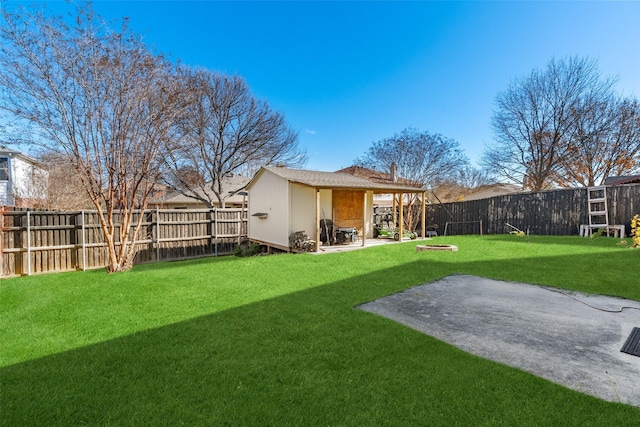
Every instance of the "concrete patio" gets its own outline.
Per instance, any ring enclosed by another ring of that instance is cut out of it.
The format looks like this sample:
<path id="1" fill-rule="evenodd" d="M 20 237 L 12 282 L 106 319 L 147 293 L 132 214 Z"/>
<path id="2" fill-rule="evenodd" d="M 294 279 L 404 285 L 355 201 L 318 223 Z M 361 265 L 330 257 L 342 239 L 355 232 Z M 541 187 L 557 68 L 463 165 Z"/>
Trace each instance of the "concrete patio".
<path id="1" fill-rule="evenodd" d="M 640 302 L 597 295 L 589 295 L 541 286 L 501 281 L 466 275 L 453 275 L 360 305 L 358 308 L 396 321 L 453 345 L 467 352 L 520 369 L 572 389 L 606 400 L 640 407 L 640 358 L 620 351 L 634 327 L 640 327 Z"/>

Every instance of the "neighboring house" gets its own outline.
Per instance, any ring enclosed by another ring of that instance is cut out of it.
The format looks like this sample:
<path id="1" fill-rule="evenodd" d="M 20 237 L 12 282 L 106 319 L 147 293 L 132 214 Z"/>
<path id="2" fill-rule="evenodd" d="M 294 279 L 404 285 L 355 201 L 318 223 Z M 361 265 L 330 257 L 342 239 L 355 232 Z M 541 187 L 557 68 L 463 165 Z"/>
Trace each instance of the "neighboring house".
<path id="1" fill-rule="evenodd" d="M 500 183 L 495 183 L 497 184 L 483 185 L 475 188 L 463 196 L 461 200 L 465 201 L 478 200 L 499 196 L 519 193 L 522 192 L 522 187 L 514 184 Z"/>
<path id="2" fill-rule="evenodd" d="M 609 186 L 627 184 L 636 183 L 640 183 L 640 175 L 631 175 L 627 176 L 616 176 L 608 177 L 603 181 L 602 185 Z"/>
<path id="3" fill-rule="evenodd" d="M 318 251 L 321 237 L 321 220 L 331 220 L 335 228 L 355 228 L 364 246 L 365 238 L 373 238 L 373 200 L 375 194 L 394 194 L 419 193 L 424 197 L 424 189 L 396 184 L 386 184 L 374 182 L 350 174 L 335 172 L 325 172 L 291 169 L 283 167 L 263 167 L 256 174 L 246 187 L 249 193 L 248 235 L 249 241 L 288 251 L 292 250 L 289 239 L 293 233 L 302 232 L 315 242 L 315 251 Z"/>
<path id="4" fill-rule="evenodd" d="M 156 207 L 162 209 L 206 209 L 207 205 L 197 198 L 188 195 L 191 194 L 196 194 L 205 199 L 212 200 L 215 207 L 221 207 L 216 196 L 210 189 L 211 183 L 206 183 L 203 188 L 197 189 L 193 192 L 186 195 L 175 191 L 153 197 L 149 203 L 149 207 Z M 222 183 L 222 194 L 226 196 L 224 200 L 224 207 L 230 208 L 235 207 L 242 207 L 246 206 L 247 200 L 247 194 L 244 190 L 250 179 L 237 175 L 233 175 L 223 178 Z"/>
<path id="5" fill-rule="evenodd" d="M 345 173 L 377 183 L 391 185 L 399 185 L 409 187 L 413 187 L 419 189 L 423 187 L 423 184 L 401 177 L 397 177 L 397 171 L 392 167 L 389 173 L 382 172 L 359 166 L 352 166 L 336 171 L 338 173 Z M 377 207 L 391 208 L 393 205 L 393 194 L 374 194 L 373 205 Z M 404 205 L 408 205 L 408 196 L 403 204 Z"/>
<path id="6" fill-rule="evenodd" d="M 0 145 L 0 205 L 6 206 L 25 207 L 36 207 L 42 204 L 47 198 L 48 176 L 46 169 L 36 160 L 18 151 L 10 149 Z"/>

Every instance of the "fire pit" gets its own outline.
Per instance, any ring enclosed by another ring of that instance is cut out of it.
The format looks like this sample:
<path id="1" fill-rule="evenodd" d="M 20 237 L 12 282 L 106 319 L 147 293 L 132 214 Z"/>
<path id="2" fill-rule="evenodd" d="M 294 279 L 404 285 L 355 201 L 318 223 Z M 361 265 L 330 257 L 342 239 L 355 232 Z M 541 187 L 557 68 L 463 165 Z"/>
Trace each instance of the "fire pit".
<path id="1" fill-rule="evenodd" d="M 458 247 L 454 245 L 417 245 L 416 247 L 416 251 L 418 252 L 425 251 L 457 251 Z"/>

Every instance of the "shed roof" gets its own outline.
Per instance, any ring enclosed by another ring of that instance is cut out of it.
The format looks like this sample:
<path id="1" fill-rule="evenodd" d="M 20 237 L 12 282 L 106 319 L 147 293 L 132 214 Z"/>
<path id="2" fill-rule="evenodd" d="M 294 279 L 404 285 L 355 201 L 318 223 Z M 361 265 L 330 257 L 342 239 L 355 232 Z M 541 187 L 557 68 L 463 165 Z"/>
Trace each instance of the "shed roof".
<path id="1" fill-rule="evenodd" d="M 386 173 L 356 165 L 354 165 L 349 167 L 341 169 L 335 172 L 341 173 L 345 173 L 369 180 L 369 181 L 378 183 L 420 188 L 424 187 L 421 183 L 402 177 L 397 177 L 395 183 L 390 173 Z"/>
<path id="2" fill-rule="evenodd" d="M 425 189 L 402 185 L 374 182 L 350 174 L 337 172 L 326 172 L 306 170 L 294 169 L 283 167 L 263 167 L 256 174 L 247 187 L 251 188 L 260 175 L 266 171 L 270 172 L 288 181 L 320 189 L 341 189 L 364 190 L 370 190 L 376 193 L 393 193 L 397 192 L 414 193 L 422 193 Z"/>

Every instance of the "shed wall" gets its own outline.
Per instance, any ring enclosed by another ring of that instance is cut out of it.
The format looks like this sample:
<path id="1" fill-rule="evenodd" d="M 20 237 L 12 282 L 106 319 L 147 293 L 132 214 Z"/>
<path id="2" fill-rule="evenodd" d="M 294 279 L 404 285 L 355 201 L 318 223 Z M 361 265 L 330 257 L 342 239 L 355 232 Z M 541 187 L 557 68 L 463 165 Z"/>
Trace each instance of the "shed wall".
<path id="1" fill-rule="evenodd" d="M 290 220 L 289 214 L 290 200 L 288 181 L 268 171 L 264 171 L 261 176 L 257 179 L 249 190 L 248 207 L 248 239 L 256 240 L 286 247 L 290 246 L 288 241 Z M 263 219 L 253 216 L 257 213 L 266 213 L 267 217 Z"/>
<path id="2" fill-rule="evenodd" d="M 316 189 L 306 186 L 290 183 L 290 192 L 291 196 L 290 201 L 291 213 L 290 219 L 291 221 L 290 232 L 287 236 L 293 232 L 302 231 L 309 236 L 310 239 L 315 239 L 316 225 L 315 227 L 316 211 Z"/>
<path id="3" fill-rule="evenodd" d="M 320 206 L 321 212 L 320 210 L 321 219 L 333 219 L 332 191 L 333 190 L 327 189 L 321 189 L 320 192 Z"/>

